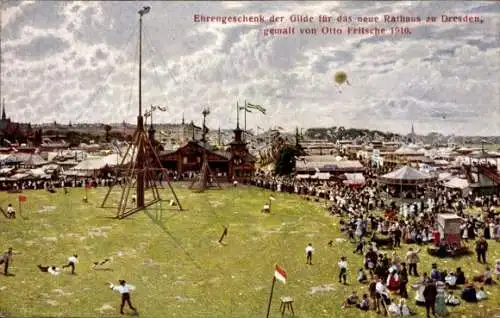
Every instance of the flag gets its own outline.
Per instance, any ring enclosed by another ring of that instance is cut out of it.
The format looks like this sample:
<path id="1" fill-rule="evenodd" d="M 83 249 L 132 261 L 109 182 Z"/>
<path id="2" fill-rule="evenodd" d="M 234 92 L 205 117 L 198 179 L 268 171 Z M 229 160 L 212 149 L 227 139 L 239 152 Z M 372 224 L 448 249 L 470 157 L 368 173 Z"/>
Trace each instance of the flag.
<path id="1" fill-rule="evenodd" d="M 19 195 L 18 200 L 19 198 L 19 202 L 22 202 L 20 203 L 27 201 L 27 197 L 24 195 Z"/>
<path id="2" fill-rule="evenodd" d="M 272 196 L 270 196 L 269 199 L 274 201 L 275 199 L 276 201 L 276 198 Z"/>
<path id="3" fill-rule="evenodd" d="M 249 108 L 242 106 L 241 107 L 240 105 L 239 110 L 245 110 L 247 112 L 251 113 L 252 112 Z"/>
<path id="4" fill-rule="evenodd" d="M 275 279 L 276 279 L 284 283 L 285 284 L 286 282 L 287 274 L 285 270 L 277 265 L 276 264 L 274 275 Z"/>
<path id="5" fill-rule="evenodd" d="M 92 188 L 92 185 L 89 181 L 87 184 L 86 182 L 85 188 L 90 189 L 88 188 Z"/>
<path id="6" fill-rule="evenodd" d="M 246 103 L 246 108 L 249 109 L 254 109 L 260 112 L 265 115 L 266 113 L 266 109 L 260 105 L 256 105 L 251 103 Z"/>

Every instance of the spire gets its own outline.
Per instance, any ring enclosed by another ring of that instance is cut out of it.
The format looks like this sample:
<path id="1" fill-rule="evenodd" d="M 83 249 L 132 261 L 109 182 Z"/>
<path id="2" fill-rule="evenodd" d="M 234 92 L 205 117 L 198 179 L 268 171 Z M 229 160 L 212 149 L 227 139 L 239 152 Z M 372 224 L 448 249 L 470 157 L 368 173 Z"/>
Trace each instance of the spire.
<path id="1" fill-rule="evenodd" d="M 184 113 L 182 113 L 182 125 L 185 125 L 185 122 Z"/>
<path id="2" fill-rule="evenodd" d="M 5 121 L 6 119 L 5 104 L 5 97 L 2 102 L 2 120 Z"/>
<path id="3" fill-rule="evenodd" d="M 195 138 L 195 126 L 193 121 L 191 121 L 192 135 L 192 139 L 194 142 Z"/>
<path id="4" fill-rule="evenodd" d="M 414 126 L 413 121 L 411 127 L 411 133 L 413 137 L 415 134 Z"/>

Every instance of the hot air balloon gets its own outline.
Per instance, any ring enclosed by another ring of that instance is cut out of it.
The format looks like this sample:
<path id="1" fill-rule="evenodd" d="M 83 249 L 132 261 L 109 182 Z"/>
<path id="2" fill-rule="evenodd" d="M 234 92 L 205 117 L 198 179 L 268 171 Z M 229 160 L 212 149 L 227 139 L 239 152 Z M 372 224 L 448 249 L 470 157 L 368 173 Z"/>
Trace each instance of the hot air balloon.
<path id="1" fill-rule="evenodd" d="M 347 74 L 344 72 L 338 72 L 336 73 L 335 74 L 335 82 L 340 85 L 346 83 L 348 84 L 347 78 Z"/>
<path id="2" fill-rule="evenodd" d="M 350 84 L 347 78 L 347 74 L 345 72 L 341 71 L 340 71 L 336 73 L 335 72 L 334 79 L 338 86 L 339 84 L 339 92 L 341 92 L 340 86 L 344 84 L 350 85 Z"/>

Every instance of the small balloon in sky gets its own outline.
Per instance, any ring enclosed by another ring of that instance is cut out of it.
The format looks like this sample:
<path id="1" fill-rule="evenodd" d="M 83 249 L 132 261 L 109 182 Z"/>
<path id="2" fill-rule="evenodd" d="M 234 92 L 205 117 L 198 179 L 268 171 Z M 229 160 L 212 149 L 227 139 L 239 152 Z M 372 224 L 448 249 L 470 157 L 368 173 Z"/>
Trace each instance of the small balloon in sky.
<path id="1" fill-rule="evenodd" d="M 335 81 L 338 85 L 338 92 L 341 93 L 342 93 L 342 91 L 340 87 L 341 85 L 346 84 L 350 85 L 350 84 L 347 78 L 347 74 L 345 72 L 341 71 L 335 73 L 334 78 Z"/>
<path id="2" fill-rule="evenodd" d="M 335 74 L 334 78 L 336 83 L 340 85 L 343 85 L 344 83 L 350 85 L 349 81 L 348 83 L 347 74 L 345 72 L 341 71 L 336 73 Z"/>

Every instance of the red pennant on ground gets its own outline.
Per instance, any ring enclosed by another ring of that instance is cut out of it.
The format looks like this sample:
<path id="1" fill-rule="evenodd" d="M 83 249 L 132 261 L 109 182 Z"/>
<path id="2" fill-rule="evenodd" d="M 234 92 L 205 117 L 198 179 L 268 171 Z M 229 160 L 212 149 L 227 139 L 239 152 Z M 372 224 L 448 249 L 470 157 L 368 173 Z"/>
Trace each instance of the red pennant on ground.
<path id="1" fill-rule="evenodd" d="M 27 197 L 24 195 L 19 195 L 18 200 L 19 198 L 19 202 L 23 202 L 27 201 Z"/>

